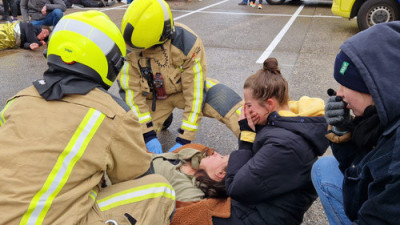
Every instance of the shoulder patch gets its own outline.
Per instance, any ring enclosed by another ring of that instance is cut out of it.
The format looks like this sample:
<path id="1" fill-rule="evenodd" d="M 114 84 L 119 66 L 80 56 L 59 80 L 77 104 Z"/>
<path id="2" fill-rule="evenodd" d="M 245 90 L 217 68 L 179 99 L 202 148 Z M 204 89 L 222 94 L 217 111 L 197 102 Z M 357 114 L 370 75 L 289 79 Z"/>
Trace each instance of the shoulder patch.
<path id="1" fill-rule="evenodd" d="M 175 32 L 174 36 L 171 41 L 171 44 L 175 46 L 179 49 L 187 56 L 190 51 L 195 43 L 197 39 L 197 37 L 192 33 L 182 27 L 176 26 L 175 28 Z"/>

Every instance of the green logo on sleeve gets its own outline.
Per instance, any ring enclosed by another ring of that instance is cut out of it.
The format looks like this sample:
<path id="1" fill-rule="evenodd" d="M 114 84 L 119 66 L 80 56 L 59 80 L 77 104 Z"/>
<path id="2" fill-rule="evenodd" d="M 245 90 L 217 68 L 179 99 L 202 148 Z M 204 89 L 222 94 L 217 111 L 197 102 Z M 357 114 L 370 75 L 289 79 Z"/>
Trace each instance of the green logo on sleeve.
<path id="1" fill-rule="evenodd" d="M 344 74 L 346 71 L 349 65 L 349 63 L 345 61 L 342 63 L 342 65 L 340 70 L 340 74 L 344 75 Z"/>

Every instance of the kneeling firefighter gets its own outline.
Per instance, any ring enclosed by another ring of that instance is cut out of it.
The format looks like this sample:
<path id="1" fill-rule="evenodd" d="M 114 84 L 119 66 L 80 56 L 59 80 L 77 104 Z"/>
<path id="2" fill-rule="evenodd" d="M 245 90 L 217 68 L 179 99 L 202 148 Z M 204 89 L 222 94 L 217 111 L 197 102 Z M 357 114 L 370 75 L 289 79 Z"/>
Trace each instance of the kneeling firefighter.
<path id="1" fill-rule="evenodd" d="M 172 151 L 177 148 L 192 141 L 195 137 L 202 116 L 214 118 L 224 123 L 238 137 L 239 131 L 238 120 L 243 103 L 241 97 L 228 87 L 215 80 L 207 79 L 206 57 L 202 41 L 193 31 L 183 24 L 174 24 L 169 5 L 163 0 L 135 0 L 130 5 L 123 16 L 121 29 L 126 43 L 134 49 L 127 57 L 127 61 L 124 66 L 119 77 L 120 95 L 138 116 L 148 150 L 154 153 L 162 153 L 162 147 L 155 133 L 160 130 L 167 119 L 171 119 L 173 108 L 184 109 L 182 123 L 178 131 L 179 135 L 176 139 L 176 144 L 168 151 Z"/>
<path id="2" fill-rule="evenodd" d="M 33 86 L 24 89 L 8 100 L 6 106 L 0 113 L 0 163 L 2 167 L 0 174 L 0 224 L 98 224 L 148 224 L 169 224 L 175 205 L 175 191 L 162 176 L 151 174 L 151 155 L 145 151 L 145 146 L 137 118 L 124 102 L 108 93 L 107 89 L 111 86 L 124 63 L 126 48 L 123 38 L 118 28 L 105 14 L 98 11 L 85 11 L 70 14 L 63 17 L 55 27 L 47 49 L 47 60 L 49 68 L 44 72 L 43 79 L 33 82 Z M 106 172 L 112 184 L 102 189 L 101 182 Z"/>

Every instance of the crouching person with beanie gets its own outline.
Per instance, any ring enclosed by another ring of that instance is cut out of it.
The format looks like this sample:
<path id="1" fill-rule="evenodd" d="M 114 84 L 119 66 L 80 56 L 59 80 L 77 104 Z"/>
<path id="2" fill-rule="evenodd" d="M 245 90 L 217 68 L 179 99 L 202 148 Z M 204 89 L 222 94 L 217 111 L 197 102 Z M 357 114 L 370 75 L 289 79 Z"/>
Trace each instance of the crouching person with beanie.
<path id="1" fill-rule="evenodd" d="M 33 82 L 33 85 L 21 91 L 9 99 L 5 107 L 0 113 L 0 166 L 0 224 L 83 224 L 98 225 L 103 224 L 123 225 L 143 224 L 152 225 L 168 225 L 175 207 L 175 192 L 166 179 L 159 175 L 152 174 L 151 157 L 146 151 L 146 147 L 140 129 L 138 119 L 124 102 L 107 92 L 122 67 L 126 53 L 125 43 L 119 29 L 105 14 L 98 11 L 85 11 L 70 14 L 62 18 L 53 31 L 47 50 L 47 61 L 49 68 L 45 71 L 42 79 Z M 113 185 L 103 188 L 101 184 L 106 173 Z"/>
<path id="2" fill-rule="evenodd" d="M 330 141 L 333 155 L 320 158 L 314 165 L 312 171 L 312 180 L 320 198 L 330 224 L 398 224 L 400 220 L 400 161 L 400 87 L 399 65 L 400 57 L 400 21 L 376 25 L 365 31 L 359 33 L 347 40 L 341 47 L 341 52 L 337 55 L 334 68 L 334 78 L 340 84 L 336 96 L 331 96 L 326 106 L 325 117 L 329 125 L 329 133 L 327 137 Z"/>

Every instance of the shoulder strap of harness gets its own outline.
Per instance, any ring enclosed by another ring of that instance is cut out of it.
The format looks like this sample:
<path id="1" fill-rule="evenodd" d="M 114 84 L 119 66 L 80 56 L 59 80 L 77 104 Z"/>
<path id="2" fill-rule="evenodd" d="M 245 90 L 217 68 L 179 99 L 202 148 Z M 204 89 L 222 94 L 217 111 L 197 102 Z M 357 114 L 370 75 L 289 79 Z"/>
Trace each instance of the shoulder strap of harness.
<path id="1" fill-rule="evenodd" d="M 150 58 L 147 58 L 147 65 L 144 67 L 142 67 L 140 63 L 140 58 L 138 61 L 138 66 L 140 70 L 141 75 L 147 80 L 150 90 L 153 94 L 152 111 L 155 111 L 156 107 L 156 89 L 154 88 L 153 81 L 153 74 L 150 61 Z"/>

